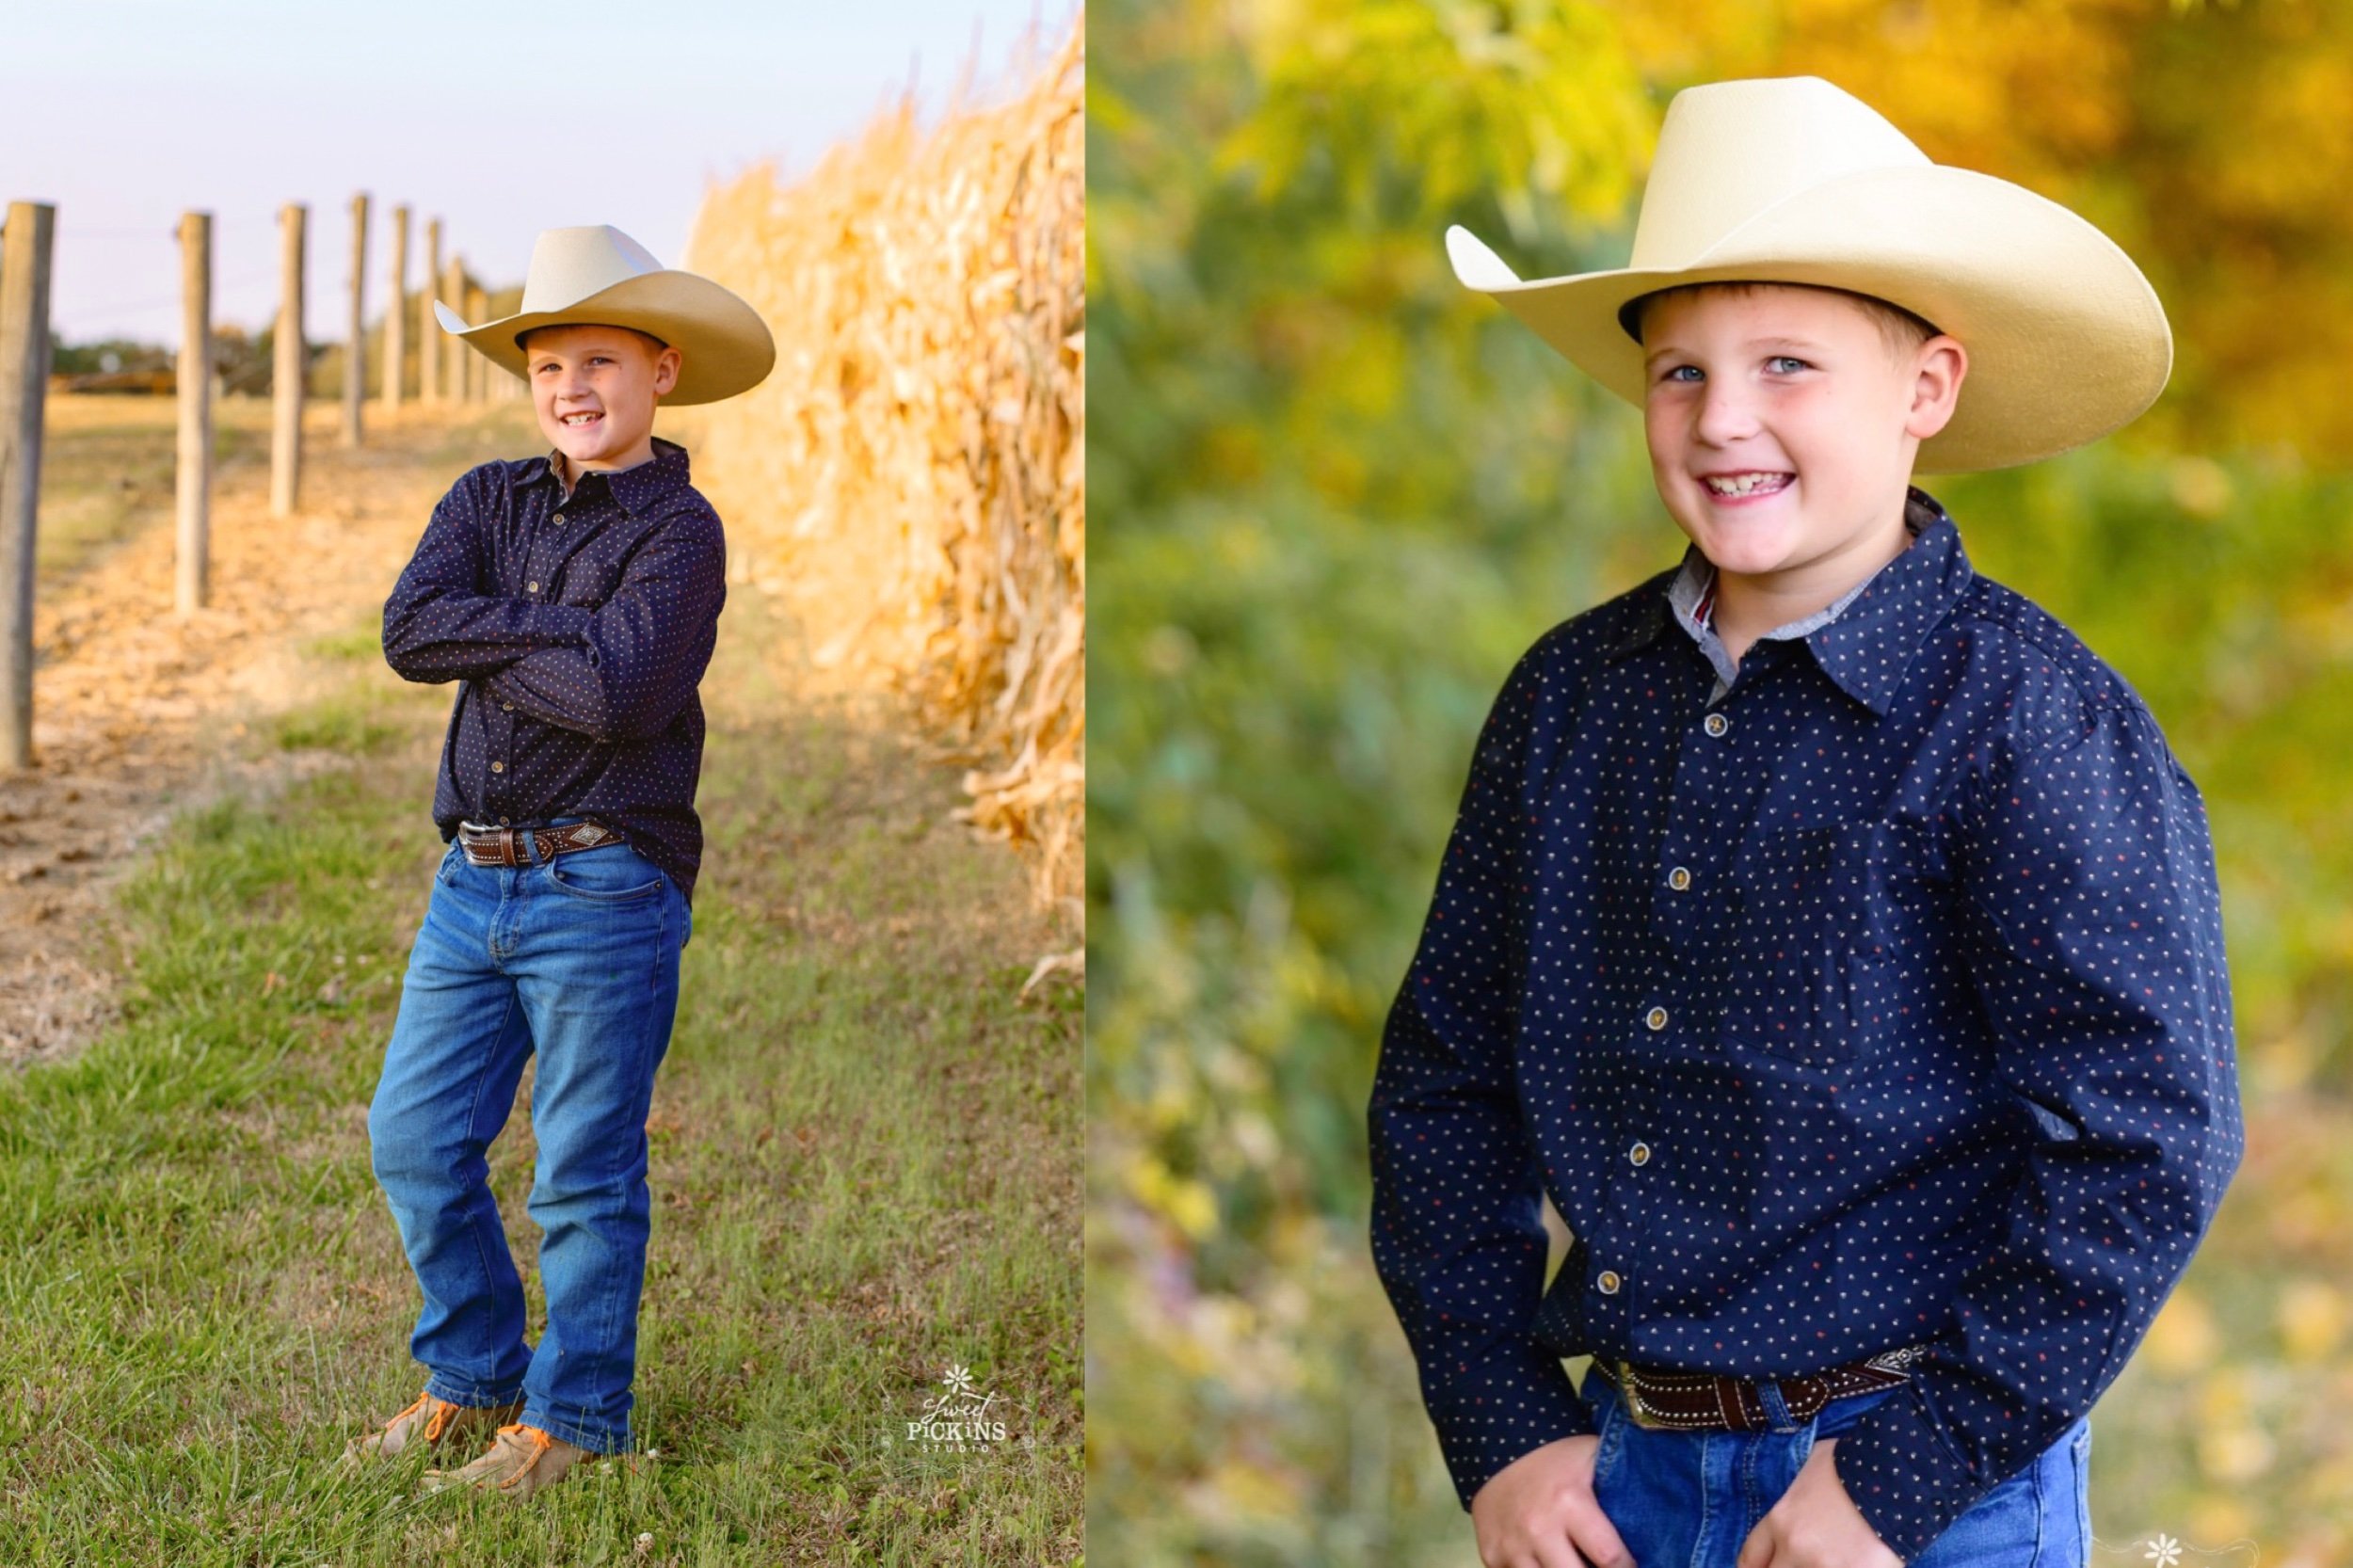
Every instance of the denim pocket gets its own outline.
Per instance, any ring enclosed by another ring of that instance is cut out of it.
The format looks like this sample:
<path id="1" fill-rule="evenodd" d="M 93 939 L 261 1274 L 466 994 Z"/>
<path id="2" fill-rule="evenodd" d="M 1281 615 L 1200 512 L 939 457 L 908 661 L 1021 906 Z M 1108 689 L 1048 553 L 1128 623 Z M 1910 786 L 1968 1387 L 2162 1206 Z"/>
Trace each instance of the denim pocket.
<path id="1" fill-rule="evenodd" d="M 663 886 L 663 872 L 632 847 L 622 844 L 560 855 L 548 861 L 549 877 L 559 889 L 573 897 L 602 903 L 627 902 L 655 897 Z"/>
<path id="2" fill-rule="evenodd" d="M 1587 1375 L 1588 1383 L 1594 1387 L 1594 1398 L 1590 1401 L 1599 1441 L 1594 1462 L 1593 1480 L 1596 1494 L 1605 1478 L 1613 1473 L 1624 1449 L 1624 1428 L 1627 1420 L 1616 1388 L 1601 1374 L 1589 1368 Z"/>
<path id="3" fill-rule="evenodd" d="M 454 838 L 449 843 L 435 873 L 437 882 L 444 886 L 451 884 L 463 856 L 462 845 Z"/>

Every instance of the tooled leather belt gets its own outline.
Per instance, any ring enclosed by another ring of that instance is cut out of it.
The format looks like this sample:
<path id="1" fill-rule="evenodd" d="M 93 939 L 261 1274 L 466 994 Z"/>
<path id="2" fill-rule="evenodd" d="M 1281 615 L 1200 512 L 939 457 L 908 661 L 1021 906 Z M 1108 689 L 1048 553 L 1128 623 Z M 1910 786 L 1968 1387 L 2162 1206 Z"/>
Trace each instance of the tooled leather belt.
<path id="1" fill-rule="evenodd" d="M 461 821 L 456 837 L 471 863 L 482 866 L 517 866 L 545 862 L 556 855 L 628 841 L 624 832 L 589 820 L 555 826 L 517 826 L 496 827 Z M 527 840 L 531 854 L 522 853 Z"/>
<path id="2" fill-rule="evenodd" d="M 1691 1431 L 1769 1431 L 1772 1422 L 1758 1390 L 1765 1382 L 1776 1384 L 1792 1418 L 1806 1422 L 1833 1399 L 1907 1382 L 1910 1366 L 1928 1347 L 1903 1347 L 1807 1374 L 1760 1379 L 1640 1366 L 1625 1360 L 1594 1356 L 1591 1367 L 1617 1386 L 1629 1415 L 1640 1427 Z"/>

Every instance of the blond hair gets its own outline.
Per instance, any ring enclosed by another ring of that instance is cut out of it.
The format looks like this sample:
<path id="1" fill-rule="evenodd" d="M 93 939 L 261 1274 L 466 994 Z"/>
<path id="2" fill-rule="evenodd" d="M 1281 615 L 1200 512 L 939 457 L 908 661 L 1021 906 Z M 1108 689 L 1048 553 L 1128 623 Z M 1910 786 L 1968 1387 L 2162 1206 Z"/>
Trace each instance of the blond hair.
<path id="1" fill-rule="evenodd" d="M 1914 312 L 1880 297 L 1833 286 L 1764 280 L 1715 280 L 1671 286 L 1641 296 L 1623 306 L 1619 317 L 1640 343 L 1647 312 L 1653 302 L 1673 296 L 1716 289 L 1736 296 L 1748 296 L 1767 287 L 1807 288 L 1843 296 L 1865 311 L 1877 327 L 1891 359 L 1899 363 L 1941 330 Z"/>

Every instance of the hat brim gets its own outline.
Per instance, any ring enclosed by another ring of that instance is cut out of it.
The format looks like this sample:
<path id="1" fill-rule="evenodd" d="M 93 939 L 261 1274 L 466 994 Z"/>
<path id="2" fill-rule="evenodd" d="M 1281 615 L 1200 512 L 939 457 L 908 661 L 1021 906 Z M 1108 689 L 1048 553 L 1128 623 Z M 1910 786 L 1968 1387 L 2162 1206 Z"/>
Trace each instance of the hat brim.
<path id="1" fill-rule="evenodd" d="M 1621 309 L 1641 295 L 1679 284 L 1735 279 L 1815 284 L 1869 295 L 1907 308 L 1960 341 L 1969 359 L 1961 392 L 1946 426 L 1919 444 L 1915 472 L 1943 474 L 2009 467 L 2057 455 L 2126 424 L 2152 405 L 2169 378 L 2173 344 L 2160 300 L 2140 270 L 2112 240 L 2072 210 L 2016 184 L 1971 169 L 1936 167 L 1869 169 L 1825 182 L 1759 213 L 1682 269 L 1618 269 L 1525 281 L 1465 229 L 1449 229 L 1447 246 L 1458 280 L 1495 298 L 1566 358 L 1637 408 L 1646 401 L 1645 352 L 1622 325 Z"/>
<path id="2" fill-rule="evenodd" d="M 708 403 L 736 395 L 759 384 L 775 365 L 776 350 L 772 334 L 759 313 L 734 293 L 698 275 L 672 269 L 628 279 L 558 310 L 522 312 L 473 327 L 437 298 L 435 317 L 442 328 L 520 378 L 527 379 L 527 354 L 517 339 L 538 328 L 570 325 L 609 325 L 639 329 L 680 349 L 680 367 L 676 386 L 661 399 L 664 406 Z"/>

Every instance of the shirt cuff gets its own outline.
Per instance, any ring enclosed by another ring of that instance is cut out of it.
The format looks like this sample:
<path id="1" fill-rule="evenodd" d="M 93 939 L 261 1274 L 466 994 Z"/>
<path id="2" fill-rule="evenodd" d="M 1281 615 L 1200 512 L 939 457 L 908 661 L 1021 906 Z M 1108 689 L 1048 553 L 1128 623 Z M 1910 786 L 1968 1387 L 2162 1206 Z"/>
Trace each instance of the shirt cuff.
<path id="1" fill-rule="evenodd" d="M 1833 1465 L 1847 1494 L 1882 1542 L 1908 1564 L 1991 1489 L 1973 1480 L 1966 1461 L 1938 1431 L 1916 1377 L 1864 1413 L 1850 1429 L 1837 1435 Z"/>
<path id="2" fill-rule="evenodd" d="M 1432 1412 L 1442 1453 L 1465 1512 L 1478 1492 L 1495 1475 L 1521 1457 L 1553 1441 L 1598 1431 L 1593 1416 L 1561 1361 L 1529 1341 L 1504 1348 L 1450 1378 Z"/>

